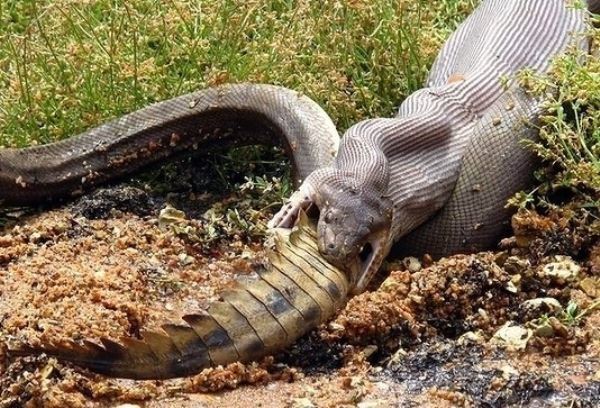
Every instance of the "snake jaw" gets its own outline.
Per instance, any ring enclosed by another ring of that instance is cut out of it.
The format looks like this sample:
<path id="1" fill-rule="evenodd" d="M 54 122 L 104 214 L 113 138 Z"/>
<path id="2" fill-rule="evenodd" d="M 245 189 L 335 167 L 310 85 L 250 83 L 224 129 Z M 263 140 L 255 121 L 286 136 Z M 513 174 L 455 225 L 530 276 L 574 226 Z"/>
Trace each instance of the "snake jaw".
<path id="1" fill-rule="evenodd" d="M 389 248 L 388 230 L 382 230 L 371 235 L 363 245 L 343 246 L 336 247 L 335 253 L 332 249 L 334 247 L 326 247 L 328 241 L 323 238 L 323 234 L 319 239 L 319 243 L 320 251 L 327 260 L 341 269 L 347 272 L 350 284 L 352 296 L 364 292 L 368 284 L 379 269 L 386 255 Z"/>
<path id="2" fill-rule="evenodd" d="M 358 256 L 356 264 L 359 268 L 354 268 L 351 273 L 352 290 L 351 294 L 356 295 L 364 292 L 368 284 L 379 269 L 389 249 L 389 230 L 384 230 L 374 235 L 361 249 Z"/>

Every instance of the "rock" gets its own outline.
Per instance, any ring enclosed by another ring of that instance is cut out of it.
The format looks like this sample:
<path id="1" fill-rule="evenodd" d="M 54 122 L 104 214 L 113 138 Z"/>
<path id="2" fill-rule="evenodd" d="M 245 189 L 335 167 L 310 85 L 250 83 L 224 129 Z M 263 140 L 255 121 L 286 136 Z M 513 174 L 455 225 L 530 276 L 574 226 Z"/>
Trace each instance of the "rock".
<path id="1" fill-rule="evenodd" d="M 375 345 L 367 345 L 363 350 L 363 355 L 366 357 L 364 358 L 368 358 L 378 350 L 378 347 Z"/>
<path id="2" fill-rule="evenodd" d="M 502 377 L 507 381 L 511 379 L 511 378 L 515 378 L 519 376 L 519 371 L 515 369 L 515 368 L 508 364 L 506 364 L 499 369 L 502 373 Z"/>
<path id="3" fill-rule="evenodd" d="M 567 338 L 570 336 L 569 329 L 565 325 L 565 324 L 555 317 L 553 316 L 551 317 L 538 319 L 528 323 L 528 326 L 533 328 L 533 334 L 538 337 L 558 337 Z"/>
<path id="4" fill-rule="evenodd" d="M 311 397 L 316 395 L 317 393 L 317 391 L 314 387 L 307 385 L 303 387 L 306 393 Z"/>
<path id="5" fill-rule="evenodd" d="M 361 402 L 356 405 L 357 408 L 377 408 L 387 406 L 389 405 L 385 404 L 383 403 L 385 402 L 378 400 L 373 400 L 369 401 L 365 401 Z"/>
<path id="6" fill-rule="evenodd" d="M 414 273 L 419 271 L 422 267 L 421 262 L 415 257 L 407 257 L 402 260 L 402 263 L 409 272 Z"/>
<path id="7" fill-rule="evenodd" d="M 330 330 L 334 332 L 340 331 L 344 331 L 345 329 L 345 327 L 339 323 L 331 322 L 328 326 L 329 330 Z"/>
<path id="8" fill-rule="evenodd" d="M 536 312 L 537 316 L 547 313 L 551 313 L 555 314 L 560 312 L 563 308 L 559 301 L 553 298 L 546 297 L 542 298 L 531 299 L 526 301 L 521 304 L 520 307 L 523 311 L 532 312 Z"/>
<path id="9" fill-rule="evenodd" d="M 494 261 L 498 266 L 502 267 L 505 263 L 509 256 L 507 252 L 504 251 L 499 253 L 494 256 Z"/>
<path id="10" fill-rule="evenodd" d="M 551 325 L 554 332 L 554 335 L 559 337 L 568 338 L 569 336 L 569 330 L 560 320 L 555 317 L 550 317 L 547 322 Z"/>
<path id="11" fill-rule="evenodd" d="M 169 205 L 161 210 L 159 216 L 158 220 L 159 228 L 163 230 L 172 225 L 181 225 L 186 223 L 186 217 L 184 212 L 177 209 Z"/>
<path id="12" fill-rule="evenodd" d="M 533 333 L 532 330 L 516 325 L 511 322 L 507 322 L 495 333 L 492 339 L 492 343 L 514 349 L 518 350 L 522 350 L 526 348 L 527 344 Z"/>
<path id="13" fill-rule="evenodd" d="M 390 357 L 390 358 L 386 366 L 388 368 L 393 367 L 399 365 L 402 360 L 404 360 L 407 355 L 407 353 L 404 349 L 400 348 Z"/>
<path id="14" fill-rule="evenodd" d="M 29 242 L 33 243 L 34 244 L 38 243 L 42 238 L 42 234 L 40 232 L 36 231 L 37 232 L 33 232 L 29 237 Z"/>
<path id="15" fill-rule="evenodd" d="M 519 289 L 512 280 L 506 284 L 505 288 L 508 292 L 513 293 L 518 293 L 519 291 Z"/>
<path id="16" fill-rule="evenodd" d="M 520 274 L 526 271 L 530 267 L 530 263 L 528 259 L 522 259 L 517 256 L 510 256 L 504 261 L 503 268 L 510 274 Z"/>
<path id="17" fill-rule="evenodd" d="M 309 398 L 294 398 L 293 401 L 293 405 L 291 405 L 295 408 L 314 408 L 316 407 Z"/>
<path id="18" fill-rule="evenodd" d="M 178 255 L 178 257 L 180 264 L 184 266 L 192 264 L 195 262 L 195 259 L 191 256 L 185 253 L 182 253 Z"/>
<path id="19" fill-rule="evenodd" d="M 94 271 L 93 275 L 96 280 L 102 280 L 105 278 L 106 274 L 105 270 L 102 268 L 101 268 Z"/>
<path id="20" fill-rule="evenodd" d="M 543 267 L 541 272 L 543 276 L 559 279 L 566 281 L 572 281 L 576 279 L 580 271 L 581 267 L 574 262 L 571 257 L 565 256 L 556 256 L 555 261 L 547 264 Z"/>
<path id="21" fill-rule="evenodd" d="M 480 331 L 474 332 L 470 331 L 463 334 L 458 338 L 457 343 L 458 345 L 475 344 L 482 344 L 485 340 Z"/>
<path id="22" fill-rule="evenodd" d="M 589 296 L 593 298 L 600 297 L 600 280 L 588 277 L 588 278 L 583 279 L 579 284 L 582 290 Z"/>
<path id="23" fill-rule="evenodd" d="M 505 289 L 509 292 L 513 293 L 517 293 L 521 290 L 521 286 L 522 278 L 521 274 L 514 274 L 511 278 L 509 282 L 506 283 Z"/>
<path id="24" fill-rule="evenodd" d="M 52 358 L 41 371 L 40 374 L 41 378 L 45 380 L 49 378 L 54 375 L 57 371 L 56 366 L 55 368 L 56 361 Z"/>
<path id="25" fill-rule="evenodd" d="M 537 337 L 554 337 L 555 333 L 555 332 L 552 326 L 546 321 L 534 328 L 533 334 Z"/>

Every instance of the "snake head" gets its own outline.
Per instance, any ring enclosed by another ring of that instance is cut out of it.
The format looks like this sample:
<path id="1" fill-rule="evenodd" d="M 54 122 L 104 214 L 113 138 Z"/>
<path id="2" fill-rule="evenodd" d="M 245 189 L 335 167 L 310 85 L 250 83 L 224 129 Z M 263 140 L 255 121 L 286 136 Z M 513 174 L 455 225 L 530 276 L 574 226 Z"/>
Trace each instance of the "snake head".
<path id="1" fill-rule="evenodd" d="M 317 226 L 318 244 L 320 252 L 328 261 L 349 273 L 352 290 L 354 294 L 361 293 L 378 270 L 390 247 L 390 235 L 393 204 L 390 200 L 372 191 L 353 187 L 345 184 L 341 186 L 325 183 L 320 186 L 317 205 L 319 209 L 319 221 Z"/>

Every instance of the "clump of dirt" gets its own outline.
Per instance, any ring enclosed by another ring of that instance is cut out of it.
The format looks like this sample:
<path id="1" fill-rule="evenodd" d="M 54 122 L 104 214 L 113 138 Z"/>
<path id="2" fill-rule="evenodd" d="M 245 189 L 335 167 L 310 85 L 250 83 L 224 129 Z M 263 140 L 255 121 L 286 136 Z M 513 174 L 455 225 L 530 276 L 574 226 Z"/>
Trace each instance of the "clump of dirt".
<path id="1" fill-rule="evenodd" d="M 141 217 L 150 215 L 155 207 L 152 199 L 146 191 L 132 186 L 124 186 L 113 188 L 102 188 L 82 197 L 73 204 L 73 214 L 82 216 L 88 219 L 107 219 L 111 214 L 126 213 L 130 213 Z"/>
<path id="2" fill-rule="evenodd" d="M 600 237 L 600 220 L 597 215 L 585 208 L 574 205 L 572 209 L 568 206 L 556 208 L 544 215 L 528 210 L 521 210 L 512 217 L 512 226 L 514 233 L 514 243 L 519 247 L 525 249 L 532 261 L 537 264 L 545 257 L 553 255 L 566 255 L 581 259 L 589 257 L 591 250 Z"/>

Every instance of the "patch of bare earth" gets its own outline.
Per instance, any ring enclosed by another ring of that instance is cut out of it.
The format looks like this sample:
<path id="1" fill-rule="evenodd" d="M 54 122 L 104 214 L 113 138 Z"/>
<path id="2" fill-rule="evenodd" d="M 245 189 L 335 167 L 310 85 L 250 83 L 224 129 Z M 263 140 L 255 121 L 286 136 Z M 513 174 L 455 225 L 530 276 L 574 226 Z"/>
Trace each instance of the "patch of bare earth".
<path id="1" fill-rule="evenodd" d="M 7 349 L 21 345 L 109 337 L 134 336 L 204 308 L 237 276 L 252 271 L 252 263 L 262 258 L 261 245 L 235 237 L 207 246 L 158 225 L 158 207 L 145 212 L 109 211 L 97 219 L 73 204 L 19 220 L 0 232 L 0 406 L 107 406 L 130 403 L 153 407 L 248 406 L 248 400 L 261 407 L 358 406 L 362 408 L 393 405 L 454 406 L 485 406 L 574 404 L 593 407 L 600 403 L 600 312 L 597 307 L 600 290 L 600 250 L 598 225 L 578 213 L 558 213 L 545 216 L 527 212 L 514 217 L 515 238 L 504 240 L 502 250 L 471 255 L 458 255 L 435 262 L 425 259 L 391 263 L 388 268 L 391 272 L 380 288 L 353 298 L 335 320 L 316 330 L 279 355 L 254 364 L 238 364 L 206 370 L 190 378 L 161 381 L 140 381 L 109 379 L 44 356 L 10 357 Z M 529 307 L 527 301 L 542 298 L 555 300 Z M 577 302 L 578 310 L 568 309 L 569 301 Z M 102 199 L 92 206 L 102 208 Z"/>

